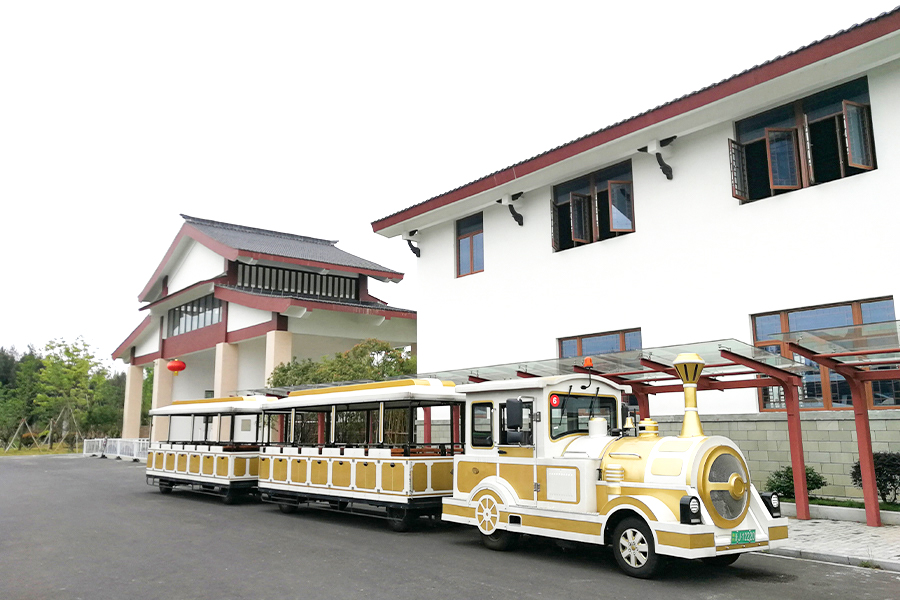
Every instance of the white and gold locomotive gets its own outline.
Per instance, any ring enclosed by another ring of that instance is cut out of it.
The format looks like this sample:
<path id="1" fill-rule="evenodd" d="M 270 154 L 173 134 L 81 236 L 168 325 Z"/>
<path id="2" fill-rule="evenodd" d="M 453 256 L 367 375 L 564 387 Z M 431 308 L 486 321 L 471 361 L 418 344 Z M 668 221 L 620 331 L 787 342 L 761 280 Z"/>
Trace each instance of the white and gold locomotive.
<path id="1" fill-rule="evenodd" d="M 787 519 L 781 517 L 777 495 L 759 493 L 752 484 L 745 459 L 736 444 L 726 437 L 704 435 L 697 412 L 696 385 L 704 364 L 697 354 L 680 354 L 674 365 L 685 386 L 685 418 L 679 437 L 659 437 L 657 424 L 646 418 L 635 428 L 622 410 L 623 387 L 592 375 L 568 375 L 460 385 L 455 390 L 466 395 L 465 454 L 454 457 L 453 497 L 444 498 L 443 519 L 477 526 L 487 547 L 500 550 L 512 547 L 522 533 L 612 546 L 619 567 L 633 577 L 652 577 L 667 556 L 694 558 L 721 565 L 732 564 L 741 553 L 774 547 L 787 538 Z"/>

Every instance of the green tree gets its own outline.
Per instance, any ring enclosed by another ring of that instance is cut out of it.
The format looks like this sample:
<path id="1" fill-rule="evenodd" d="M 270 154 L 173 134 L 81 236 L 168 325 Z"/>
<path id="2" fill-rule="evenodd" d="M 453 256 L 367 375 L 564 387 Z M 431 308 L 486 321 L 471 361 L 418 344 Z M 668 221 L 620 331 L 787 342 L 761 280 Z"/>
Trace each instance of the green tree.
<path id="1" fill-rule="evenodd" d="M 152 365 L 144 367 L 144 378 L 142 384 L 142 398 L 141 421 L 141 426 L 146 426 L 151 424 L 151 419 L 149 414 L 152 404 L 152 398 L 154 378 L 154 370 Z"/>
<path id="2" fill-rule="evenodd" d="M 83 417 L 84 412 L 89 409 L 93 394 L 91 387 L 91 378 L 100 370 L 100 365 L 83 339 L 79 338 L 74 343 L 68 344 L 62 340 L 54 340 L 48 343 L 45 349 L 44 366 L 39 378 L 39 391 L 34 399 L 35 415 L 41 422 L 47 422 L 58 415 L 65 406 L 70 406 L 78 418 Z"/>
<path id="3" fill-rule="evenodd" d="M 331 358 L 325 357 L 318 362 L 307 359 L 280 364 L 274 369 L 268 383 L 271 387 L 281 387 L 315 383 L 361 380 L 382 380 L 397 376 L 416 374 L 416 358 L 402 349 L 393 347 L 390 343 L 375 339 L 366 339 L 347 352 L 337 353 Z"/>

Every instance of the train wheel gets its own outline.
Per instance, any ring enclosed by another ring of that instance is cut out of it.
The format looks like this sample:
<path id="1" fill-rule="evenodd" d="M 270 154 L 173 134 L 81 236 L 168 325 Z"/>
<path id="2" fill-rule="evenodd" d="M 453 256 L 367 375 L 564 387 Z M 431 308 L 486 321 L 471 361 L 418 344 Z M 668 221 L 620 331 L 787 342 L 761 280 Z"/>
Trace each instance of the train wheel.
<path id="1" fill-rule="evenodd" d="M 159 491 L 163 494 L 170 494 L 173 490 L 173 486 L 170 484 L 164 483 L 160 482 L 162 483 L 159 483 Z"/>
<path id="2" fill-rule="evenodd" d="M 496 529 L 492 534 L 482 534 L 482 542 L 484 546 L 492 550 L 501 551 L 511 550 L 517 546 L 520 538 L 520 534 L 508 531 Z"/>
<path id="3" fill-rule="evenodd" d="M 476 514 L 476 523 L 480 532 L 486 536 L 493 534 L 496 529 L 499 522 L 499 507 L 493 496 L 488 495 L 484 495 L 479 500 L 475 510 Z"/>
<path id="4" fill-rule="evenodd" d="M 701 559 L 704 564 L 714 567 L 726 567 L 735 563 L 740 556 L 740 554 L 729 554 L 727 555 L 723 555 L 712 557 L 703 558 Z"/>
<path id="5" fill-rule="evenodd" d="M 328 504 L 332 510 L 343 511 L 347 509 L 348 503 L 347 501 L 329 501 Z"/>
<path id="6" fill-rule="evenodd" d="M 224 504 L 229 505 L 234 505 L 237 501 L 238 494 L 234 489 L 229 489 L 223 498 Z"/>
<path id="7" fill-rule="evenodd" d="M 613 536 L 614 553 L 616 561 L 621 569 L 630 576 L 640 578 L 651 578 L 657 573 L 663 563 L 663 559 L 655 551 L 653 536 L 647 525 L 641 519 L 630 517 L 625 519 L 615 528 Z"/>
<path id="8" fill-rule="evenodd" d="M 298 505 L 282 504 L 278 504 L 278 507 L 281 512 L 285 514 L 291 514 L 296 513 L 298 509 Z"/>
<path id="9" fill-rule="evenodd" d="M 388 524 L 391 530 L 397 532 L 408 532 L 417 518 L 416 514 L 404 508 L 387 508 L 387 516 Z"/>

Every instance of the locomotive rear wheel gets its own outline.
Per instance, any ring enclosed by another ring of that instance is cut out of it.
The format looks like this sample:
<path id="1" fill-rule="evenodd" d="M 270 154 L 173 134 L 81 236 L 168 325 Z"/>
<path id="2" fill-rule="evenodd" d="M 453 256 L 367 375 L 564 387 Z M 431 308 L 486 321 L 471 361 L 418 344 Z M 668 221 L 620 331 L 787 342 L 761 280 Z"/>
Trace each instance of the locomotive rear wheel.
<path id="1" fill-rule="evenodd" d="M 484 546 L 492 550 L 499 551 L 505 551 L 514 549 L 518 545 L 520 538 L 520 534 L 504 530 L 496 529 L 490 534 L 482 534 L 481 538 Z"/>
<path id="2" fill-rule="evenodd" d="M 236 503 L 239 493 L 232 489 L 229 489 L 223 497 L 223 503 L 226 505 L 232 505 Z"/>
<path id="3" fill-rule="evenodd" d="M 173 490 L 173 486 L 170 484 L 164 483 L 160 483 L 159 486 L 159 491 L 163 494 L 170 494 Z"/>
<path id="4" fill-rule="evenodd" d="M 656 553 L 652 533 L 644 521 L 630 516 L 618 524 L 613 533 L 613 546 L 614 554 L 617 564 L 627 575 L 638 578 L 652 578 L 663 565 L 663 558 Z"/>
<path id="5" fill-rule="evenodd" d="M 291 514 L 296 513 L 298 509 L 298 505 L 282 504 L 278 504 L 278 507 L 281 512 L 285 514 Z"/>
<path id="6" fill-rule="evenodd" d="M 712 557 L 702 558 L 701 561 L 705 564 L 714 567 L 726 567 L 735 563 L 741 555 L 739 554 L 730 554 L 728 555 L 723 555 Z"/>

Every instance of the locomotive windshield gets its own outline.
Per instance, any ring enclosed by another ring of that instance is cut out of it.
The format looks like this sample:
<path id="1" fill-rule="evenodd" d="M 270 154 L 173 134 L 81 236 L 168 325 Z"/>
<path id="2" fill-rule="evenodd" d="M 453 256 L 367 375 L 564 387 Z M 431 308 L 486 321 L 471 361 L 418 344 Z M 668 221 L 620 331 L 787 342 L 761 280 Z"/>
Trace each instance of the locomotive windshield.
<path id="1" fill-rule="evenodd" d="M 559 397 L 559 406 L 550 406 L 550 435 L 553 440 L 566 435 L 577 433 L 587 433 L 590 419 L 597 417 L 606 418 L 610 426 L 616 426 L 616 398 L 608 396 L 553 394 Z"/>

